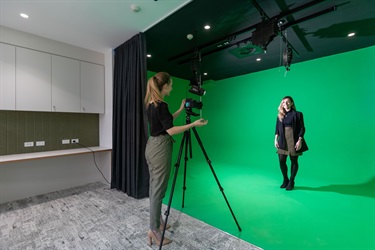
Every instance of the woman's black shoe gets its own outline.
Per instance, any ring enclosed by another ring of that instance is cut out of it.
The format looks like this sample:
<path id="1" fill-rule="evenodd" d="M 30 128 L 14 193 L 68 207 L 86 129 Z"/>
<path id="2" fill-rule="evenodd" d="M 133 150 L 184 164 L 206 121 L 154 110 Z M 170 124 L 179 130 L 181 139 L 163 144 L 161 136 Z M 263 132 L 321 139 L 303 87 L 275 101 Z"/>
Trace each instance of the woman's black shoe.
<path id="1" fill-rule="evenodd" d="M 287 178 L 286 181 L 285 179 L 280 187 L 281 188 L 286 188 L 289 182 L 289 181 Z"/>
<path id="2" fill-rule="evenodd" d="M 292 180 L 290 180 L 286 187 L 286 190 L 292 190 L 294 187 L 294 181 Z"/>

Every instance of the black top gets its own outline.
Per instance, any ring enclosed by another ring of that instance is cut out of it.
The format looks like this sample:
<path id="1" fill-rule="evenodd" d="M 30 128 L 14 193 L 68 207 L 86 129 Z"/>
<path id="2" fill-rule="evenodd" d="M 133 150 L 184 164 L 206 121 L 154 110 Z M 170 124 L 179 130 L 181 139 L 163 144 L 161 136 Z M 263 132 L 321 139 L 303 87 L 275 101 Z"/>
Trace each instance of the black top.
<path id="1" fill-rule="evenodd" d="M 165 134 L 167 134 L 166 130 L 167 130 L 173 127 L 173 117 L 168 108 L 168 104 L 164 102 L 158 102 L 158 104 L 156 108 L 153 102 L 148 107 L 147 111 L 147 115 L 150 126 L 150 135 L 153 136 L 157 136 Z"/>
<path id="2" fill-rule="evenodd" d="M 290 109 L 285 115 L 282 122 L 283 123 L 285 127 L 292 127 L 293 118 L 293 114 Z"/>

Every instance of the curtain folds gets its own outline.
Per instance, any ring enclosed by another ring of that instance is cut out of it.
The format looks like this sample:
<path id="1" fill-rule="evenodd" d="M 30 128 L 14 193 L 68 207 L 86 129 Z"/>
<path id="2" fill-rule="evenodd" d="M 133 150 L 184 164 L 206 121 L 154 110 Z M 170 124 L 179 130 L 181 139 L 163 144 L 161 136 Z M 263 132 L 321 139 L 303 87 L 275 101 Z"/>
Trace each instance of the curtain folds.
<path id="1" fill-rule="evenodd" d="M 149 176 L 147 164 L 145 158 L 145 148 L 147 140 L 147 118 L 144 109 L 143 99 L 145 94 L 147 79 L 146 44 L 145 36 L 142 32 L 138 34 L 115 49 L 114 62 L 113 105 L 113 122 L 112 169 L 111 188 L 115 188 L 122 191 L 135 198 L 143 198 L 148 196 L 149 182 Z"/>

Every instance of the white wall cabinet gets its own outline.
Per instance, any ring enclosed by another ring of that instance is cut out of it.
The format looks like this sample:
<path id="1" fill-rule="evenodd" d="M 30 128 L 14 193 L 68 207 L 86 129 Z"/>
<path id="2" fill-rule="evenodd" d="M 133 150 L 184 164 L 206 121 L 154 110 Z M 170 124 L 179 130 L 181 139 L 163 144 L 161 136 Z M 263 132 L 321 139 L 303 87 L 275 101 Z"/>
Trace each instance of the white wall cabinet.
<path id="1" fill-rule="evenodd" d="M 104 66 L 96 64 L 80 61 L 81 67 L 80 66 L 81 71 L 81 112 L 94 113 L 104 113 Z"/>
<path id="2" fill-rule="evenodd" d="M 64 57 L 52 55 L 52 111 L 61 112 L 80 112 L 81 105 L 80 96 L 80 61 Z"/>
<path id="3" fill-rule="evenodd" d="M 15 95 L 16 88 L 15 73 L 16 66 L 15 61 L 15 46 L 10 45 L 6 44 L 0 43 L 0 110 L 15 110 L 16 106 Z"/>
<path id="4" fill-rule="evenodd" d="M 51 54 L 41 52 L 17 47 L 16 50 L 16 110 L 37 111 L 51 111 Z"/>
<path id="5" fill-rule="evenodd" d="M 11 45 L 0 43 L 0 103 L 0 110 L 7 110 L 38 111 L 72 112 L 105 113 L 104 74 L 104 66 L 74 59 Z"/>

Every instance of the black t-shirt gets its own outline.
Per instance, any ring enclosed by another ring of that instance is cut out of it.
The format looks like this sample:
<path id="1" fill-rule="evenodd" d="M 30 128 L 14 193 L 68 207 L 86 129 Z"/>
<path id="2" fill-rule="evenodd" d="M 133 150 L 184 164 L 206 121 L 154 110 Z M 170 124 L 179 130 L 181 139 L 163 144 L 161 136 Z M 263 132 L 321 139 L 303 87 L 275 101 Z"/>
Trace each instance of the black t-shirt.
<path id="1" fill-rule="evenodd" d="M 147 115 L 150 126 L 150 135 L 153 136 L 157 136 L 163 134 L 167 134 L 166 130 L 167 130 L 173 127 L 173 117 L 168 108 L 168 104 L 164 102 L 158 102 L 158 104 L 156 108 L 153 102 L 148 107 L 147 111 Z"/>
<path id="2" fill-rule="evenodd" d="M 285 127 L 291 127 L 292 125 L 293 117 L 291 111 L 291 110 L 287 112 L 286 113 L 284 117 L 283 121 L 282 121 Z"/>

